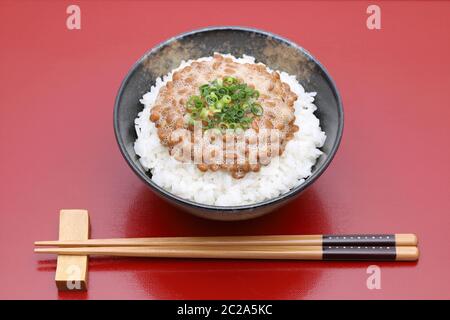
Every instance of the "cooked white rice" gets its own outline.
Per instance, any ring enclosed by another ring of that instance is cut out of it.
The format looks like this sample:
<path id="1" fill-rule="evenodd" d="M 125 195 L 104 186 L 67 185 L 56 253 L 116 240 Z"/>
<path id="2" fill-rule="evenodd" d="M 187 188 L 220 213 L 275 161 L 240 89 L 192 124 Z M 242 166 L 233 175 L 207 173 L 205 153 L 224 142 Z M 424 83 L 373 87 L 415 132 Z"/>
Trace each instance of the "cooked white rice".
<path id="1" fill-rule="evenodd" d="M 191 64 L 193 60 L 182 62 L 180 66 L 165 76 L 157 79 L 155 84 L 140 100 L 145 107 L 135 120 L 135 125 L 137 137 L 134 147 L 136 153 L 140 158 L 140 162 L 145 169 L 151 171 L 153 181 L 166 190 L 181 197 L 198 203 L 222 206 L 230 206 L 252 204 L 276 197 L 303 183 L 311 173 L 311 169 L 322 152 L 319 148 L 323 146 L 326 138 L 325 133 L 321 130 L 319 120 L 313 113 L 317 108 L 313 103 L 316 92 L 306 92 L 295 77 L 284 72 L 279 72 L 281 80 L 289 85 L 291 90 L 299 96 L 294 105 L 296 118 L 295 123 L 301 128 L 288 143 L 282 155 L 266 166 L 262 166 L 260 172 L 250 172 L 241 179 L 235 179 L 227 172 L 223 171 L 211 172 L 213 171 L 202 172 L 192 163 L 181 163 L 169 155 L 168 148 L 161 144 L 154 123 L 149 120 L 150 112 L 158 95 L 160 88 L 170 81 L 174 72 Z M 255 63 L 255 57 L 244 55 L 241 59 L 230 55 L 224 55 L 232 58 L 237 63 Z M 197 61 L 211 60 L 213 57 L 204 57 Z"/>

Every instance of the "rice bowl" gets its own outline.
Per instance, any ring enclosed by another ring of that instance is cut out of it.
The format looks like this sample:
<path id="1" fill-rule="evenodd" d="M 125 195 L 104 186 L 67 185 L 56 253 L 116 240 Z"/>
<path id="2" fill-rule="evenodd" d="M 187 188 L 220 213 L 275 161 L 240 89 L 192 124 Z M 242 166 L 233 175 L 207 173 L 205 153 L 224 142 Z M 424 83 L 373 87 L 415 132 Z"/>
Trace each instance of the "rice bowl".
<path id="1" fill-rule="evenodd" d="M 158 130 L 154 123 L 149 120 L 152 111 L 161 89 L 172 79 L 174 73 L 190 65 L 194 62 L 210 61 L 214 57 L 205 57 L 195 60 L 183 61 L 180 66 L 161 78 L 156 79 L 155 85 L 140 100 L 144 107 L 135 120 L 135 127 L 137 138 L 134 144 L 134 150 L 142 167 L 150 172 L 152 181 L 167 191 L 180 197 L 202 204 L 218 206 L 236 206 L 253 204 L 277 197 L 302 184 L 311 175 L 313 167 L 323 152 L 319 149 L 325 144 L 326 136 L 320 126 L 320 121 L 314 114 L 317 108 L 313 103 L 317 92 L 306 92 L 295 76 L 282 71 L 278 71 L 281 81 L 289 86 L 290 90 L 297 95 L 297 99 L 293 104 L 295 119 L 294 123 L 300 128 L 287 143 L 282 154 L 274 158 L 269 164 L 262 166 L 258 172 L 249 172 L 240 179 L 235 179 L 223 170 L 202 172 L 197 168 L 196 164 L 180 162 L 170 155 L 168 148 L 162 144 L 158 136 Z M 255 64 L 255 58 L 244 54 L 240 59 L 228 54 L 222 54 L 237 63 L 244 64 Z M 273 72 L 268 67 L 264 66 L 268 72 Z"/>

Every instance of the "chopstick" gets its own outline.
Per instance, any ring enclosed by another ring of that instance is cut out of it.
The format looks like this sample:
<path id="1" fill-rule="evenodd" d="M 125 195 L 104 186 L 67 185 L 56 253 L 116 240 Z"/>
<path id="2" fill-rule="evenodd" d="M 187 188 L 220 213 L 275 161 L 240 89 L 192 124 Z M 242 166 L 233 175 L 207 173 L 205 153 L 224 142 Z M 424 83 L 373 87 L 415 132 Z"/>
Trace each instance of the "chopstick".
<path id="1" fill-rule="evenodd" d="M 260 246 L 182 246 L 178 247 L 170 246 L 161 246 L 147 247 L 143 246 L 135 247 L 87 247 L 65 248 L 36 248 L 35 253 L 48 253 L 62 255 L 89 255 L 135 257 L 172 258 L 202 258 L 225 259 L 278 259 L 301 260 L 323 260 L 327 261 L 336 260 L 387 261 L 416 261 L 419 256 L 418 248 L 414 246 L 392 246 L 388 247 L 372 246 L 267 246 L 258 245 Z"/>
<path id="2" fill-rule="evenodd" d="M 302 246 L 338 246 L 342 245 L 349 246 L 417 246 L 417 237 L 413 234 L 372 234 L 368 235 L 358 234 L 352 234 L 350 235 L 280 235 L 258 236 L 234 236 L 212 237 L 164 237 L 142 238 L 95 239 L 91 239 L 83 241 L 35 241 L 35 246 L 81 247 L 93 247 L 156 246 L 213 246 L 217 245 L 240 246 L 246 245 L 257 246 L 271 245 Z"/>
<path id="3" fill-rule="evenodd" d="M 136 257 L 183 258 L 247 259 L 284 259 L 307 260 L 360 260 L 383 261 L 414 261 L 418 259 L 417 237 L 413 234 L 373 234 L 367 235 L 354 234 L 350 235 L 286 235 L 252 236 L 200 237 L 165 237 L 143 238 L 93 239 L 82 241 L 36 241 L 35 246 L 53 246 L 57 248 L 36 248 L 35 253 L 46 253 L 62 255 L 88 255 Z"/>

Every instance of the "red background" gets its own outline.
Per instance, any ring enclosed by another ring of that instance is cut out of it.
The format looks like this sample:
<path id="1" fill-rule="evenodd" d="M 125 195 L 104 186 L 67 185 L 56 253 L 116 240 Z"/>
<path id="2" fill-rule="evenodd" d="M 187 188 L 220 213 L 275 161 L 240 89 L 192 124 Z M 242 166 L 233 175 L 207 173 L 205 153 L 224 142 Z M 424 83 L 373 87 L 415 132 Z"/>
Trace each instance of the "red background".
<path id="1" fill-rule="evenodd" d="M 450 2 L 378 2 L 382 11 L 382 30 L 371 31 L 366 28 L 367 2 L 226 1 L 220 2 L 31 1 L 0 1 L 0 162 L 0 298 L 136 298 L 140 299 L 247 298 L 293 299 L 344 298 L 450 298 L 449 201 L 450 175 L 449 165 L 450 69 Z M 131 171 L 121 156 L 113 135 L 112 110 L 117 90 L 128 69 L 147 50 L 163 40 L 182 32 L 212 25 L 242 25 L 264 29 L 291 39 L 307 49 L 326 66 L 340 88 L 345 110 L 345 132 L 338 154 L 325 174 L 297 200 L 276 212 L 255 220 L 232 223 L 208 221 L 178 211 L 156 197 Z M 419 263 L 379 263 L 382 274 L 382 290 L 368 290 L 366 284 L 368 263 L 350 263 L 183 260 L 153 259 L 91 259 L 89 291 L 84 293 L 58 293 L 54 285 L 55 256 L 33 254 L 33 241 L 57 238 L 58 212 L 60 208 L 86 208 L 90 212 L 93 238 L 118 237 L 250 234 L 379 233 L 413 232 L 419 235 L 421 257 Z M 66 30 L 66 7 L 73 2 L 81 6 L 82 30 Z"/>

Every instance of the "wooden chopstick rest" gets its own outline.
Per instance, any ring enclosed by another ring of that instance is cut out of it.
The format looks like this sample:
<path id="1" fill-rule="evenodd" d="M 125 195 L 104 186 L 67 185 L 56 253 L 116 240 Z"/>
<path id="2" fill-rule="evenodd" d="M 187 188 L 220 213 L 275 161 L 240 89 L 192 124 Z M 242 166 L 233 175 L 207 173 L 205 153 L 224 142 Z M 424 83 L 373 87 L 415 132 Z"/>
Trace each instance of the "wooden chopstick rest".
<path id="1" fill-rule="evenodd" d="M 58 290 L 70 290 L 72 291 L 87 290 L 88 282 L 88 255 L 58 255 L 56 272 L 55 276 L 55 280 Z M 87 210 L 60 210 L 60 214 L 59 237 L 60 241 L 72 240 L 83 241 L 89 239 L 89 216 Z"/>

